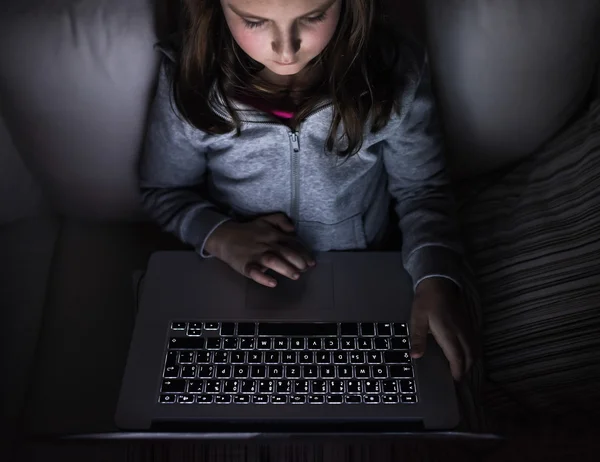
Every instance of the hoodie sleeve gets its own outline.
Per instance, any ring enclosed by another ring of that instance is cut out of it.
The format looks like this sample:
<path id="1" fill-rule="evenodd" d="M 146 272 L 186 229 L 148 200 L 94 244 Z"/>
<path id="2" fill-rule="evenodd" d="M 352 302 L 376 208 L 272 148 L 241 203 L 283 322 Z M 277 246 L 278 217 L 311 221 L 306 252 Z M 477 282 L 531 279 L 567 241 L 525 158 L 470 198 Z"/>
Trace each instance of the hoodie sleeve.
<path id="1" fill-rule="evenodd" d="M 404 266 L 412 278 L 415 290 L 421 281 L 431 277 L 448 278 L 461 287 L 461 263 L 464 253 L 459 231 L 456 211 L 449 178 L 447 174 L 444 147 L 431 87 L 428 59 L 423 50 L 406 48 L 402 56 L 404 69 L 398 121 L 394 135 L 389 139 L 384 150 L 384 162 L 388 177 L 388 188 L 394 200 L 402 237 L 402 255 Z"/>
<path id="2" fill-rule="evenodd" d="M 139 168 L 139 184 L 141 192 L 143 209 L 163 230 L 174 235 L 184 243 L 193 246 L 202 257 L 207 258 L 212 257 L 204 251 L 204 247 L 207 239 L 216 228 L 231 218 L 219 210 L 217 206 L 201 194 L 200 189 L 205 182 L 206 164 L 206 156 L 202 141 L 207 135 L 184 121 L 177 111 L 172 94 L 170 71 L 172 67 L 171 56 L 166 54 L 160 67 L 156 93 L 149 114 L 144 146 Z"/>

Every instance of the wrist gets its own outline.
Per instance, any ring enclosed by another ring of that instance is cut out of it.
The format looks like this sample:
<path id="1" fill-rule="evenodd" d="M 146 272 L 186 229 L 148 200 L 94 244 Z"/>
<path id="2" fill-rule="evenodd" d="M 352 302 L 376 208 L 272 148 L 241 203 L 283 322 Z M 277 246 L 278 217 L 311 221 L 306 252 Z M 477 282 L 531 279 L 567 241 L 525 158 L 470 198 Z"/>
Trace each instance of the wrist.
<path id="1" fill-rule="evenodd" d="M 218 226 L 209 236 L 206 241 L 204 247 L 204 251 L 208 254 L 215 257 L 220 258 L 222 254 L 222 250 L 225 240 L 226 242 L 227 230 L 231 222 L 227 221 Z"/>
<path id="2" fill-rule="evenodd" d="M 417 286 L 414 292 L 417 294 L 424 291 L 449 292 L 459 294 L 461 290 L 459 285 L 451 279 L 446 277 L 437 276 L 434 276 L 423 279 Z"/>

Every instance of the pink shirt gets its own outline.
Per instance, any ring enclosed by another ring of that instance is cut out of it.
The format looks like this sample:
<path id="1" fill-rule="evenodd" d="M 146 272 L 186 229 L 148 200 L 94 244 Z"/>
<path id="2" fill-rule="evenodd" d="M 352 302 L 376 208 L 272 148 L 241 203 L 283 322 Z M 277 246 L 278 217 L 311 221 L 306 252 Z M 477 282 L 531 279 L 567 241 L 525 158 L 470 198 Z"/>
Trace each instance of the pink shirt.
<path id="1" fill-rule="evenodd" d="M 253 106 L 257 109 L 262 111 L 271 113 L 277 117 L 284 119 L 290 119 L 294 116 L 293 112 L 282 111 L 274 108 L 267 102 L 262 100 L 258 100 L 246 98 L 245 97 L 242 101 Z"/>

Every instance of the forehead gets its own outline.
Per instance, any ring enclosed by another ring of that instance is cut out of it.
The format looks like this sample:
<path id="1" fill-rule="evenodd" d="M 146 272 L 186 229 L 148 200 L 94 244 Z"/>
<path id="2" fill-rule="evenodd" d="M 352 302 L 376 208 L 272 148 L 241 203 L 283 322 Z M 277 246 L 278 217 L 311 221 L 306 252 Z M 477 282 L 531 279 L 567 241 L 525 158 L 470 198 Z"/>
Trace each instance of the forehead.
<path id="1" fill-rule="evenodd" d="M 222 0 L 223 7 L 227 7 L 230 5 L 235 9 L 240 10 L 245 13 L 250 13 L 267 17 L 283 13 L 287 15 L 302 15 L 314 10 L 330 4 L 332 0 Z"/>

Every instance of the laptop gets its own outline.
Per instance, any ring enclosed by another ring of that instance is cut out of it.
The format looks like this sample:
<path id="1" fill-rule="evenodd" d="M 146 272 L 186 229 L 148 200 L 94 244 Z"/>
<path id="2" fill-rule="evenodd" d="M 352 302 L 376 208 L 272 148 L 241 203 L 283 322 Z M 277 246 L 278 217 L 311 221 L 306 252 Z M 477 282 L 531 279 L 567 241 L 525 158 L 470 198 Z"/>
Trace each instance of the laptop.
<path id="1" fill-rule="evenodd" d="M 178 432 L 221 432 L 368 431 L 436 431 L 453 429 L 460 423 L 456 392 L 447 361 L 433 337 L 429 336 L 426 354 L 418 360 L 410 358 L 409 320 L 413 293 L 411 279 L 403 268 L 400 252 L 316 252 L 316 266 L 294 281 L 270 272 L 279 281 L 276 288 L 267 288 L 241 275 L 217 259 L 203 259 L 192 251 L 162 251 L 151 254 L 139 294 L 137 316 L 114 420 L 118 428 L 125 431 Z"/>

